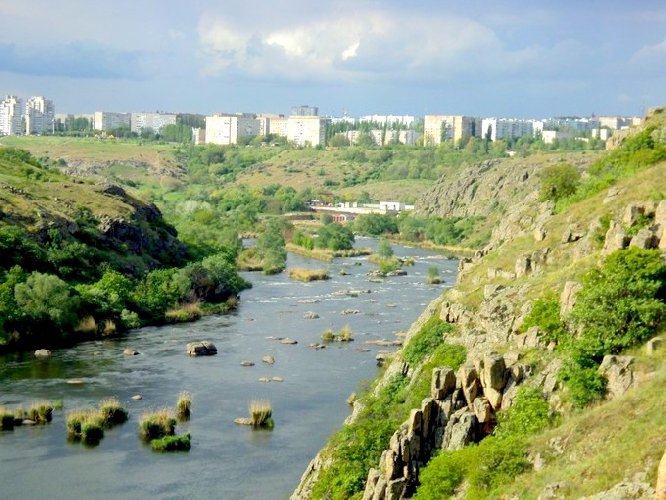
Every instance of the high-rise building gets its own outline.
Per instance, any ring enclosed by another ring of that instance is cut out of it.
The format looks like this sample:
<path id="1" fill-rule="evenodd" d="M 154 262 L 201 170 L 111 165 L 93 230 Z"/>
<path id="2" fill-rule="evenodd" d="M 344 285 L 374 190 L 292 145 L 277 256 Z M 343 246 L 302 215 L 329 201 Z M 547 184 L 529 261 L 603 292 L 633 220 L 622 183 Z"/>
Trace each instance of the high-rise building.
<path id="1" fill-rule="evenodd" d="M 493 141 L 503 139 L 510 139 L 519 138 L 525 136 L 532 136 L 535 122 L 532 120 L 524 119 L 502 118 L 483 118 L 481 127 L 482 137 L 487 137 Z"/>
<path id="2" fill-rule="evenodd" d="M 310 146 L 312 147 L 325 145 L 326 124 L 326 120 L 317 116 L 290 116 L 287 120 L 287 140 L 299 146 Z"/>
<path id="3" fill-rule="evenodd" d="M 468 138 L 478 135 L 476 128 L 477 120 L 473 117 L 458 115 L 425 115 L 424 120 L 424 145 L 439 145 L 442 141 L 451 140 L 455 143 Z"/>
<path id="4" fill-rule="evenodd" d="M 307 117 L 318 116 L 319 112 L 318 107 L 314 106 L 304 105 L 298 106 L 293 106 L 290 112 L 290 116 L 302 116 Z"/>
<path id="5" fill-rule="evenodd" d="M 260 126 L 260 122 L 254 114 L 243 113 L 241 114 L 217 114 L 206 117 L 206 123 L 205 140 L 206 144 L 214 144 L 225 145 L 238 144 L 239 139 L 243 137 L 259 135 Z"/>
<path id="6" fill-rule="evenodd" d="M 136 113 L 131 113 L 131 131 L 140 135 L 144 129 L 151 129 L 154 133 L 159 133 L 162 127 L 166 125 L 175 125 L 177 116 L 176 114 L 163 113 L 159 112 L 140 112 Z"/>
<path id="7" fill-rule="evenodd" d="M 131 115 L 128 113 L 120 113 L 99 111 L 94 113 L 93 122 L 93 126 L 95 130 L 105 131 L 123 127 L 129 128 L 130 126 Z"/>
<path id="8" fill-rule="evenodd" d="M 55 109 L 53 101 L 49 100 L 42 96 L 33 96 L 26 101 L 25 114 L 25 125 L 26 135 L 35 134 L 40 134 L 46 132 L 52 132 L 55 124 Z"/>
<path id="9" fill-rule="evenodd" d="M 23 126 L 22 122 L 23 112 L 23 101 L 18 96 L 8 95 L 0 101 L 0 135 L 19 135 L 23 133 Z"/>

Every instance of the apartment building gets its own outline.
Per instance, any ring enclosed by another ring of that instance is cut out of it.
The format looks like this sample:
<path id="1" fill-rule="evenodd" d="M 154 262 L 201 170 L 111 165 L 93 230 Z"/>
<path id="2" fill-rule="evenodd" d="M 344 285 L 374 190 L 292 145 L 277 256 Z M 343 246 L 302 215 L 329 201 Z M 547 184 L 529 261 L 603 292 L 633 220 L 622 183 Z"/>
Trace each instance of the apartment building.
<path id="1" fill-rule="evenodd" d="M 310 117 L 319 115 L 319 111 L 318 107 L 314 106 L 304 105 L 296 106 L 291 107 L 290 116 L 299 116 Z"/>
<path id="2" fill-rule="evenodd" d="M 287 120 L 287 140 L 299 146 L 314 146 L 325 145 L 326 120 L 317 116 L 289 116 Z"/>
<path id="3" fill-rule="evenodd" d="M 145 129 L 150 129 L 156 133 L 159 133 L 162 128 L 167 125 L 175 125 L 177 120 L 177 115 L 175 114 L 156 112 L 132 112 L 130 120 L 132 132 L 139 134 Z"/>
<path id="4" fill-rule="evenodd" d="M 488 137 L 493 141 L 505 139 L 513 139 L 525 136 L 532 136 L 534 131 L 534 120 L 506 118 L 485 118 L 481 120 L 481 137 Z"/>
<path id="5" fill-rule="evenodd" d="M 98 111 L 93 114 L 93 126 L 94 130 L 104 131 L 124 127 L 130 128 L 131 122 L 131 113 L 122 113 Z"/>
<path id="6" fill-rule="evenodd" d="M 40 134 L 46 132 L 52 132 L 54 127 L 55 113 L 55 107 L 53 101 L 45 98 L 44 96 L 32 96 L 26 101 L 25 112 L 25 132 L 27 135 L 34 134 Z"/>
<path id="7" fill-rule="evenodd" d="M 205 128 L 200 128 L 192 127 L 192 141 L 194 145 L 200 145 L 205 144 Z"/>
<path id="8" fill-rule="evenodd" d="M 260 127 L 260 122 L 254 114 L 244 113 L 242 114 L 217 114 L 205 117 L 206 123 L 205 140 L 206 144 L 213 144 L 226 145 L 237 144 L 239 139 L 243 137 L 259 135 Z"/>
<path id="9" fill-rule="evenodd" d="M 259 123 L 259 135 L 267 136 L 269 134 L 281 136 L 287 136 L 286 127 L 287 120 L 285 116 L 280 114 L 271 114 L 263 113 L 256 116 Z"/>
<path id="10" fill-rule="evenodd" d="M 21 135 L 23 132 L 23 125 L 22 121 L 23 113 L 23 101 L 18 96 L 9 95 L 0 100 L 0 135 Z"/>
<path id="11" fill-rule="evenodd" d="M 481 135 L 478 130 L 478 120 L 474 117 L 459 115 L 426 115 L 424 118 L 424 145 L 439 145 L 442 141 L 449 140 L 457 143 L 464 139 L 476 136 Z"/>

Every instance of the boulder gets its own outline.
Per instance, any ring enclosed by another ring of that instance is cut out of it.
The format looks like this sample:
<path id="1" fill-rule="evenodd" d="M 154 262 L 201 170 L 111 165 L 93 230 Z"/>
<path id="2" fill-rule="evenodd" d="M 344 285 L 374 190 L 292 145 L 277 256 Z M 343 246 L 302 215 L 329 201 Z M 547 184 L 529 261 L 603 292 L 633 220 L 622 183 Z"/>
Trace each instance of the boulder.
<path id="1" fill-rule="evenodd" d="M 475 441 L 476 435 L 477 419 L 473 412 L 465 408 L 454 413 L 451 417 L 445 429 L 442 445 L 443 449 L 452 450 L 457 450 L 461 449 Z"/>
<path id="2" fill-rule="evenodd" d="M 611 221 L 607 232 L 605 238 L 602 254 L 609 254 L 617 250 L 623 249 L 627 247 L 631 239 L 626 234 L 621 225 L 614 221 Z"/>
<path id="3" fill-rule="evenodd" d="M 581 500 L 615 500 L 646 499 L 660 498 L 654 494 L 656 493 L 648 483 L 636 481 L 622 481 L 610 489 L 591 496 L 581 497 Z"/>
<path id="4" fill-rule="evenodd" d="M 298 343 L 296 340 L 292 339 L 287 337 L 287 338 L 282 339 L 279 341 L 281 344 L 290 345 L 294 345 Z"/>
<path id="5" fill-rule="evenodd" d="M 317 319 L 320 317 L 318 313 L 312 311 L 308 311 L 304 313 L 303 318 L 306 319 Z"/>
<path id="6" fill-rule="evenodd" d="M 561 243 L 565 244 L 568 243 L 577 241 L 581 239 L 585 234 L 583 230 L 576 224 L 572 224 L 565 230 L 561 239 Z"/>
<path id="7" fill-rule="evenodd" d="M 544 228 L 543 227 L 539 227 L 534 230 L 534 237 L 535 241 L 539 242 L 545 240 L 547 234 Z"/>
<path id="8" fill-rule="evenodd" d="M 271 365 L 275 363 L 275 359 L 273 356 L 269 355 L 263 355 L 261 359 L 262 363 L 269 364 Z"/>
<path id="9" fill-rule="evenodd" d="M 479 391 L 479 381 L 477 371 L 473 364 L 468 362 L 462 365 L 458 370 L 457 377 L 460 382 L 464 396 L 468 404 L 471 404 L 476 398 Z"/>
<path id="10" fill-rule="evenodd" d="M 639 230 L 637 234 L 631 239 L 629 246 L 644 249 L 651 249 L 658 248 L 660 242 L 658 237 L 647 227 Z"/>
<path id="11" fill-rule="evenodd" d="M 244 367 L 251 367 L 255 365 L 255 363 L 251 361 L 247 360 L 242 360 L 244 361 L 241 361 L 240 365 Z"/>
<path id="12" fill-rule="evenodd" d="M 476 418 L 480 424 L 490 423 L 492 419 L 492 411 L 491 406 L 487 398 L 483 397 L 479 397 L 473 401 L 473 406 L 474 414 Z"/>
<path id="13" fill-rule="evenodd" d="M 633 226 L 640 216 L 650 216 L 655 214 L 654 204 L 651 202 L 633 202 L 626 206 L 622 218 L 622 223 L 627 227 Z"/>
<path id="14" fill-rule="evenodd" d="M 217 354 L 217 349 L 215 345 L 211 342 L 207 341 L 201 341 L 197 342 L 192 342 L 187 344 L 186 348 L 188 356 L 200 356 L 213 355 Z"/>
<path id="15" fill-rule="evenodd" d="M 371 468 L 368 473 L 368 475 L 363 496 L 363 500 L 372 500 L 374 495 L 376 486 L 378 481 L 381 477 L 380 471 L 374 468 Z"/>
<path id="16" fill-rule="evenodd" d="M 127 348 L 123 350 L 123 355 L 128 356 L 135 356 L 140 354 L 139 352 L 131 348 Z"/>
<path id="17" fill-rule="evenodd" d="M 646 343 L 646 351 L 648 355 L 652 355 L 653 354 L 658 350 L 662 348 L 663 348 L 663 344 L 664 342 L 662 337 L 655 337 L 651 339 Z"/>
<path id="18" fill-rule="evenodd" d="M 516 260 L 515 267 L 515 277 L 519 278 L 528 274 L 531 270 L 531 260 L 530 256 L 521 256 Z"/>
<path id="19" fill-rule="evenodd" d="M 272 378 L 271 376 L 271 381 L 274 382 L 283 382 L 284 380 L 285 379 L 279 376 L 273 376 Z"/>
<path id="20" fill-rule="evenodd" d="M 133 399 L 131 400 L 138 401 L 143 399 L 141 395 L 137 394 L 138 395 L 134 395 L 130 398 Z"/>
<path id="21" fill-rule="evenodd" d="M 598 371 L 607 378 L 607 397 L 610 399 L 623 395 L 633 383 L 633 372 L 632 367 L 634 359 L 632 356 L 628 356 L 606 355 L 603 359 Z"/>
<path id="22" fill-rule="evenodd" d="M 38 358 L 45 358 L 50 357 L 52 353 L 50 350 L 46 349 L 39 349 L 34 351 L 34 356 Z"/>
<path id="23" fill-rule="evenodd" d="M 499 284 L 489 284 L 484 286 L 484 299 L 489 299 L 496 295 L 499 291 L 505 288 L 503 285 Z"/>
<path id="24" fill-rule="evenodd" d="M 356 309 L 344 309 L 346 310 L 342 310 L 340 314 L 345 315 L 353 315 L 360 314 L 360 310 Z"/>
<path id="25" fill-rule="evenodd" d="M 567 281 L 561 294 L 560 299 L 560 318 L 562 319 L 568 315 L 573 308 L 575 304 L 576 296 L 582 288 L 582 284 L 578 282 L 572 281 Z"/>
<path id="26" fill-rule="evenodd" d="M 502 390 L 506 383 L 507 375 L 505 362 L 503 357 L 496 353 L 489 353 L 484 356 L 480 363 L 479 376 L 481 384 L 483 388 L 483 392 L 493 409 L 496 410 L 500 409 L 502 398 Z"/>
<path id="27" fill-rule="evenodd" d="M 454 390 L 456 385 L 456 376 L 452 369 L 445 367 L 433 369 L 431 383 L 431 397 L 436 400 L 442 400 Z"/>

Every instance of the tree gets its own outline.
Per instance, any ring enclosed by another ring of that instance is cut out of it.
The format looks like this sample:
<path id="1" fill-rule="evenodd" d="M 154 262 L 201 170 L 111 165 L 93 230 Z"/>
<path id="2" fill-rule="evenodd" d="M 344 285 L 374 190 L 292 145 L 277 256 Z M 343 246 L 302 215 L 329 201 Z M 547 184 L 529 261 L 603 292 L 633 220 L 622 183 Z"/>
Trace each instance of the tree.
<path id="1" fill-rule="evenodd" d="M 25 317 L 32 323 L 45 328 L 54 327 L 62 332 L 73 326 L 77 318 L 75 312 L 78 305 L 78 298 L 72 295 L 68 284 L 56 276 L 37 272 L 33 272 L 28 277 L 26 282 L 17 284 L 14 291 L 16 302 Z"/>
<path id="2" fill-rule="evenodd" d="M 318 237 L 315 241 L 315 245 L 319 248 L 324 248 L 332 250 L 344 250 L 353 248 L 354 238 L 353 232 L 349 228 L 338 223 L 331 223 L 322 227 L 319 231 Z"/>
<path id="3" fill-rule="evenodd" d="M 332 147 L 345 147 L 350 145 L 349 139 L 343 134 L 336 134 L 329 140 L 328 144 Z"/>

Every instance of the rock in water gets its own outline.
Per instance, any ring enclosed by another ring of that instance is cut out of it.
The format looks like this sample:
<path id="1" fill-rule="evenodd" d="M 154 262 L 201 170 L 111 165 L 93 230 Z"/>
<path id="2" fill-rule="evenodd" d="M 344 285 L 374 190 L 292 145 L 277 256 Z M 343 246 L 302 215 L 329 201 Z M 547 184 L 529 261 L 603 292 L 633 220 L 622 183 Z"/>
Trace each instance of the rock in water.
<path id="1" fill-rule="evenodd" d="M 275 363 L 275 359 L 273 356 L 269 355 L 264 355 L 263 357 L 262 355 L 261 361 L 266 364 L 270 364 L 271 365 Z"/>
<path id="2" fill-rule="evenodd" d="M 213 355 L 217 354 L 217 349 L 215 345 L 211 342 L 207 341 L 202 341 L 198 342 L 192 342 L 187 344 L 187 354 L 190 356 L 196 356 Z"/>
<path id="3" fill-rule="evenodd" d="M 280 341 L 281 344 L 293 345 L 298 343 L 297 341 L 287 337 L 281 340 Z"/>
<path id="4" fill-rule="evenodd" d="M 50 350 L 46 349 L 39 349 L 34 352 L 35 357 L 42 358 L 50 357 L 52 353 L 51 352 Z"/>
<path id="5" fill-rule="evenodd" d="M 244 367 L 250 367 L 255 365 L 255 363 L 251 361 L 246 360 L 242 360 L 240 364 Z"/>
<path id="6" fill-rule="evenodd" d="M 123 352 L 124 355 L 129 356 L 135 356 L 141 353 L 133 349 L 129 348 L 128 348 L 123 351 Z"/>

